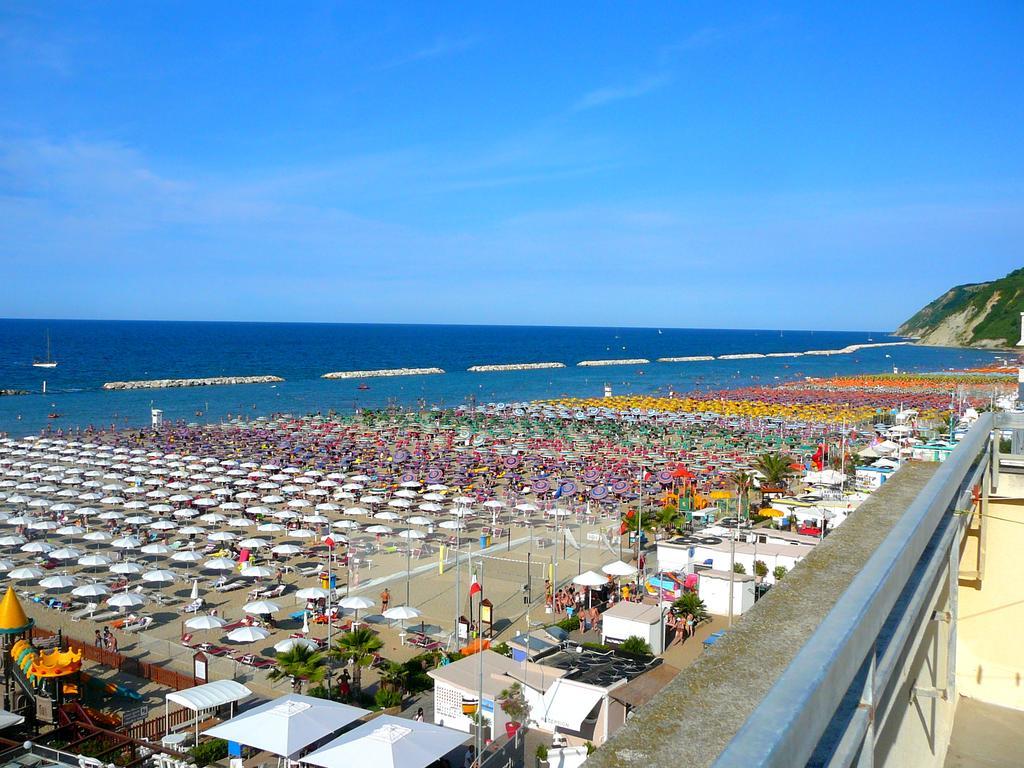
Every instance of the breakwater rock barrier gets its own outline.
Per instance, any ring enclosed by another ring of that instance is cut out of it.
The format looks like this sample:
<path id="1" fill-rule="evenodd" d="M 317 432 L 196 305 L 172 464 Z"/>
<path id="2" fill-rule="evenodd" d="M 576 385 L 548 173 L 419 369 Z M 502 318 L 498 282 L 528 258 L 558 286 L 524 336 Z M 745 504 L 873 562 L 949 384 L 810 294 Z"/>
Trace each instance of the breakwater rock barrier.
<path id="1" fill-rule="evenodd" d="M 30 393 L 26 390 L 10 389 L 0 389 L 0 396 L 9 396 L 26 395 Z"/>
<path id="2" fill-rule="evenodd" d="M 565 363 L 555 362 L 543 362 L 541 363 L 501 364 L 471 366 L 467 370 L 471 372 L 491 372 L 532 370 L 545 369 L 557 369 L 566 367 Z"/>
<path id="3" fill-rule="evenodd" d="M 322 378 L 329 379 L 353 379 L 377 377 L 386 377 L 420 375 L 444 374 L 446 372 L 440 368 L 433 367 L 429 368 L 406 368 L 352 371 L 329 372 L 322 375 Z"/>
<path id="4" fill-rule="evenodd" d="M 228 385 L 273 383 L 285 381 L 282 377 L 272 376 L 233 376 L 229 377 L 218 377 L 179 379 L 166 379 L 108 382 L 102 385 L 104 390 L 129 390 L 150 389 Z"/>
<path id="5" fill-rule="evenodd" d="M 656 361 L 666 363 L 689 362 L 707 361 L 714 360 L 715 356 L 705 355 L 698 355 L 694 356 L 666 357 L 658 358 Z"/>
<path id="6" fill-rule="evenodd" d="M 634 359 L 622 359 L 600 360 L 587 360 L 577 363 L 577 366 L 582 367 L 613 366 L 620 365 L 633 365 L 648 364 L 650 360 L 642 358 Z"/>

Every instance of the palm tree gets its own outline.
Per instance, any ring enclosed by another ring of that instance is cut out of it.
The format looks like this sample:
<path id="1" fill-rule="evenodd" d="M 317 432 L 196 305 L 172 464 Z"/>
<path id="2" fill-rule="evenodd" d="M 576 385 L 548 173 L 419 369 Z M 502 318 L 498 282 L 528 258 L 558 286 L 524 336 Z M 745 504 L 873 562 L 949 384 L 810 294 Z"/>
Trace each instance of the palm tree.
<path id="1" fill-rule="evenodd" d="M 273 681 L 290 678 L 292 682 L 294 693 L 301 693 L 303 682 L 318 683 L 323 680 L 327 672 L 326 659 L 320 652 L 301 645 L 297 645 L 286 651 L 278 654 L 276 658 L 276 667 L 269 671 L 268 678 Z"/>
<path id="2" fill-rule="evenodd" d="M 765 485 L 784 488 L 788 486 L 788 479 L 794 473 L 791 467 L 793 460 L 789 455 L 779 452 L 761 454 L 755 458 L 754 465 L 755 469 L 761 474 Z"/>
<path id="3" fill-rule="evenodd" d="M 372 660 L 374 653 L 383 647 L 383 642 L 373 631 L 364 626 L 341 635 L 329 652 L 331 656 L 353 664 L 352 688 L 357 694 L 361 689 L 361 668 L 369 664 Z"/>
<path id="4" fill-rule="evenodd" d="M 738 505 L 737 511 L 739 515 L 749 515 L 749 492 L 753 485 L 754 477 L 752 473 L 745 471 L 738 471 L 733 473 L 728 477 L 729 481 L 735 488 L 737 493 Z"/>
<path id="5" fill-rule="evenodd" d="M 388 661 L 379 669 L 379 677 L 380 687 L 386 690 L 390 690 L 400 693 L 404 690 L 408 677 L 408 671 L 404 665 L 393 661 Z"/>

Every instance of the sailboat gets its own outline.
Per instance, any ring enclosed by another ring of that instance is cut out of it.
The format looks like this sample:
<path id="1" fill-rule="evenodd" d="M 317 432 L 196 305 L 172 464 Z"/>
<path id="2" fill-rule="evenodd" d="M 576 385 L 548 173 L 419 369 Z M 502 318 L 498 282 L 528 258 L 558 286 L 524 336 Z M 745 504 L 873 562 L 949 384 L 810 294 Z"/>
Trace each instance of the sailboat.
<path id="1" fill-rule="evenodd" d="M 47 352 L 45 361 L 41 361 L 37 359 L 32 362 L 33 367 L 42 368 L 53 368 L 57 367 L 57 362 L 53 360 L 51 356 L 50 339 L 49 331 L 47 329 L 46 336 L 46 342 Z"/>

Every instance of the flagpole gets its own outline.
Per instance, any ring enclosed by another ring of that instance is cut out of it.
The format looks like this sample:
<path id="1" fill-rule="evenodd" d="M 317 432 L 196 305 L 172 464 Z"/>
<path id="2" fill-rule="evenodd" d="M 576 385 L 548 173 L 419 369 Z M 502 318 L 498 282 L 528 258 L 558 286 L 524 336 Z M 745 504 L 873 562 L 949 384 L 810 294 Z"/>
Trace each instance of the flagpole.
<path id="1" fill-rule="evenodd" d="M 476 739 L 477 743 L 476 754 L 477 766 L 482 765 L 483 734 L 483 724 L 484 720 L 483 709 L 483 684 L 484 674 L 482 636 L 482 606 L 483 594 L 482 581 L 484 561 L 482 555 L 478 560 L 478 567 L 479 575 L 477 579 L 478 609 L 477 614 L 478 620 L 477 643 L 477 651 L 479 659 L 478 670 L 478 681 L 479 685 L 478 700 L 478 706 L 479 720 Z"/>

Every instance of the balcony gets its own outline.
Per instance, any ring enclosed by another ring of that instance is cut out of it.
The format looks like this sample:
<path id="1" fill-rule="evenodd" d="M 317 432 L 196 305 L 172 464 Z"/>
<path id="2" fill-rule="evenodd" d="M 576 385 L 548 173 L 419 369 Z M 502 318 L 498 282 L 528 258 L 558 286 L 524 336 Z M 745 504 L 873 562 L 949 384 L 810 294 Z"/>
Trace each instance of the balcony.
<path id="1" fill-rule="evenodd" d="M 1024 716 L 1024 656 L 1018 643 L 1024 626 L 1024 594 L 1018 584 L 1024 540 L 1024 463 L 1021 456 L 1000 456 L 994 434 L 1012 429 L 1015 447 L 1024 444 L 1024 418 L 985 413 L 944 464 L 909 463 L 890 480 L 699 661 L 684 671 L 587 762 L 594 768 L 675 768 L 685 766 L 902 766 L 1020 765 Z"/>

